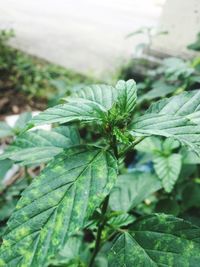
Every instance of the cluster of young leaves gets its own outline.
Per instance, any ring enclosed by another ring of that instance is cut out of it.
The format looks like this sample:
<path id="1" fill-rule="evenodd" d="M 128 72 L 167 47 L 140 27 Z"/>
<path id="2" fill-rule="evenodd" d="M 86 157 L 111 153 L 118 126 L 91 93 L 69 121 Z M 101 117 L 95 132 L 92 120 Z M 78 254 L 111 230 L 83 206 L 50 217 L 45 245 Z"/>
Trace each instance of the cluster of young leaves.
<path id="1" fill-rule="evenodd" d="M 65 103 L 48 109 L 33 118 L 28 124 L 26 129 L 45 124 L 65 124 L 54 128 L 52 132 L 47 133 L 40 130 L 24 132 L 17 137 L 1 159 L 9 158 L 24 165 L 50 161 L 41 173 L 25 190 L 9 220 L 0 252 L 0 266 L 36 266 L 46 266 L 57 262 L 52 260 L 58 255 L 66 255 L 65 264 L 71 265 L 68 261 L 70 257 L 78 258 L 78 262 L 72 260 L 72 266 L 80 266 L 81 245 L 76 237 L 85 228 L 90 229 L 94 224 L 98 226 L 95 245 L 92 256 L 86 259 L 86 266 L 99 266 L 95 259 L 102 245 L 106 243 L 102 248 L 106 253 L 108 266 L 198 266 L 200 259 L 200 229 L 190 223 L 172 216 L 161 214 L 154 214 L 134 220 L 129 213 L 150 194 L 158 190 L 164 186 L 169 192 L 179 172 L 179 168 L 175 162 L 175 170 L 171 169 L 172 163 L 177 155 L 166 159 L 162 153 L 155 160 L 156 172 L 160 179 L 153 174 L 146 175 L 140 172 L 135 172 L 131 174 L 121 175 L 119 165 L 128 151 L 145 138 L 153 136 L 161 136 L 175 141 L 164 141 L 163 146 L 171 150 L 175 148 L 174 142 L 184 146 L 200 155 L 200 91 L 185 92 L 177 96 L 162 100 L 153 104 L 144 115 L 134 117 L 134 111 L 137 99 L 136 83 L 132 80 L 128 81 L 119 81 L 116 86 L 100 85 L 87 86 L 67 99 Z M 71 125 L 78 122 L 95 125 L 104 139 L 97 145 L 81 143 L 76 127 Z M 72 245 L 75 255 L 64 253 L 69 250 Z M 122 186 L 127 180 L 132 184 L 129 188 Z M 123 199 L 119 199 L 124 188 L 128 189 L 123 195 Z M 107 210 L 108 204 L 111 211 L 110 216 Z M 162 171 L 167 168 L 165 178 Z M 100 236 L 105 227 L 104 237 Z"/>

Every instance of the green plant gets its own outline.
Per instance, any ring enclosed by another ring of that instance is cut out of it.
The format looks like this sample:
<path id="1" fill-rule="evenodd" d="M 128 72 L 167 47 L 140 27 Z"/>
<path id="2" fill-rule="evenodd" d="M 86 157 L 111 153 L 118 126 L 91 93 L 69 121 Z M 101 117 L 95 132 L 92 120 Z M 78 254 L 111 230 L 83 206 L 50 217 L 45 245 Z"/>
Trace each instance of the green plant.
<path id="1" fill-rule="evenodd" d="M 23 165 L 35 164 L 41 161 L 46 162 L 50 161 L 41 173 L 25 190 L 8 222 L 0 252 L 0 266 L 90 266 L 184 266 L 198 267 L 200 259 L 200 228 L 188 222 L 170 215 L 162 214 L 153 214 L 142 216 L 135 207 L 149 195 L 164 187 L 171 191 L 171 180 L 174 184 L 176 179 L 169 174 L 169 184 L 164 181 L 162 175 L 159 180 L 155 174 L 136 171 L 129 173 L 124 172 L 123 162 L 128 153 L 147 137 L 155 136 L 169 138 L 162 145 L 166 148 L 158 152 L 160 159 L 167 156 L 180 145 L 200 155 L 200 91 L 196 90 L 182 94 L 153 103 L 144 115 L 134 114 L 137 98 L 136 84 L 133 80 L 125 81 L 120 80 L 115 87 L 104 85 L 95 85 L 86 87 L 65 99 L 65 103 L 48 109 L 33 118 L 27 125 L 26 129 L 15 139 L 9 151 L 2 155 L 1 159 L 9 158 Z M 97 140 L 90 143 L 84 143 L 80 138 L 75 124 L 93 125 L 99 134 Z M 54 128 L 52 132 L 34 131 L 25 131 L 31 128 L 44 124 L 65 124 Z M 131 182 L 131 194 L 122 194 L 123 184 L 127 181 Z M 176 155 L 176 161 L 170 159 L 170 168 L 174 163 L 173 175 L 179 173 Z M 161 161 L 157 170 L 159 176 L 165 166 Z"/>

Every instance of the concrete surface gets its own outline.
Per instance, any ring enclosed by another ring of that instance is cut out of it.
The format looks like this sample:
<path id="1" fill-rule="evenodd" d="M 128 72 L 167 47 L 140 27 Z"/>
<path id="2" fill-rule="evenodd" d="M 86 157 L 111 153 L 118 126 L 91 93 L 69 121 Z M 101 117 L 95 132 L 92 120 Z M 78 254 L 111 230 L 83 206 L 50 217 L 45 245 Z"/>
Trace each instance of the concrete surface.
<path id="1" fill-rule="evenodd" d="M 174 56 L 178 56 L 189 57 L 193 56 L 198 53 L 193 52 L 187 49 L 187 45 L 196 41 L 196 36 L 199 31 L 200 33 L 200 0 L 167 0 L 163 8 L 163 11 L 160 22 L 158 27 L 161 31 L 163 30 L 168 31 L 168 35 L 164 35 L 154 38 L 152 49 L 162 53 L 168 54 Z"/>
<path id="2" fill-rule="evenodd" d="M 86 74 L 93 74 L 97 77 L 105 78 L 115 71 L 120 64 L 129 59 L 137 44 L 144 41 L 144 36 L 135 36 L 125 40 L 125 36 L 143 26 L 156 26 L 162 9 L 162 3 L 166 0 L 0 0 L 0 28 L 13 28 L 16 32 L 16 39 L 11 43 L 16 47 L 21 49 L 29 53 L 74 70 Z"/>

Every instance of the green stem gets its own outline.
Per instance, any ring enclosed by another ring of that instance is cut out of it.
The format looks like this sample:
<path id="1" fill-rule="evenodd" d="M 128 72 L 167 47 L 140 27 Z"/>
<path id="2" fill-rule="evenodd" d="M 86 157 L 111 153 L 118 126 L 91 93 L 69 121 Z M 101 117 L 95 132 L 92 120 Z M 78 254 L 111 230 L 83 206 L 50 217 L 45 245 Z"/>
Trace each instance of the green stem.
<path id="1" fill-rule="evenodd" d="M 137 138 L 129 145 L 121 152 L 119 156 L 122 157 L 130 150 L 132 149 L 146 137 L 139 137 Z"/>
<path id="2" fill-rule="evenodd" d="M 108 207 L 109 198 L 109 194 L 105 199 L 102 205 L 102 214 L 104 217 L 102 221 L 100 222 L 99 223 L 98 227 L 96 240 L 95 245 L 95 247 L 89 264 L 88 267 L 93 267 L 94 262 L 97 254 L 98 254 L 101 242 L 101 238 L 102 232 L 106 223 L 107 218 L 106 217 L 105 215 Z"/>
<path id="3" fill-rule="evenodd" d="M 107 221 L 107 219 L 105 215 L 107 211 L 109 200 L 109 194 L 104 200 L 103 204 L 102 205 L 102 210 L 101 208 L 103 218 L 99 223 L 98 225 L 97 234 L 94 250 L 88 266 L 89 267 L 93 267 L 94 262 L 97 255 L 101 246 L 101 238 L 102 232 Z M 113 150 L 115 156 L 118 160 L 118 154 L 117 141 L 115 136 L 113 135 L 110 139 L 110 144 Z"/>

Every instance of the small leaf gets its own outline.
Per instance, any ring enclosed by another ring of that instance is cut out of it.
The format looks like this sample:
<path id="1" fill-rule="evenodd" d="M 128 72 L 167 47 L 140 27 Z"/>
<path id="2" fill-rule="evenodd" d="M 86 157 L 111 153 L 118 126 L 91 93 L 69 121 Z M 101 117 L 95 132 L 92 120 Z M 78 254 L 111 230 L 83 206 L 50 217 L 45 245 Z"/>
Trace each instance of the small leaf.
<path id="1" fill-rule="evenodd" d="M 11 127 L 5 122 L 1 121 L 0 124 L 0 138 L 6 137 L 9 136 L 13 136 L 14 134 Z"/>
<path id="2" fill-rule="evenodd" d="M 21 114 L 20 115 L 16 122 L 14 126 L 14 129 L 19 130 L 24 128 L 27 123 L 32 117 L 32 116 L 31 112 L 25 112 Z"/>
<path id="3" fill-rule="evenodd" d="M 121 80 L 117 82 L 116 88 L 118 92 L 117 104 L 119 108 L 119 110 L 123 113 L 130 115 L 134 109 L 136 104 L 137 97 L 137 93 L 136 84 L 134 80 L 130 80 L 126 81 Z"/>
<path id="4" fill-rule="evenodd" d="M 169 215 L 159 214 L 146 216 L 134 222 L 129 232 L 126 232 L 117 236 L 117 237 L 113 242 L 112 246 L 108 254 L 108 267 L 121 267 L 125 266 L 130 267 L 136 266 L 153 267 L 161 266 L 178 267 L 176 266 L 186 267 L 190 266 L 195 267 L 199 267 L 200 257 L 200 228 L 191 224 L 181 219 L 179 219 Z"/>
<path id="5" fill-rule="evenodd" d="M 115 158 L 109 152 L 96 148 L 83 148 L 75 148 L 65 151 L 49 164 L 44 170 L 38 178 L 34 179 L 33 183 L 24 191 L 21 198 L 18 203 L 14 212 L 8 222 L 8 226 L 0 252 L 1 261 L 0 266 L 16 266 L 20 267 L 39 266 L 47 266 L 49 261 L 63 246 L 67 241 L 69 236 L 74 234 L 86 225 L 87 221 L 94 211 L 101 203 L 105 197 L 109 193 L 115 182 L 117 174 L 117 166 Z"/>
<path id="6" fill-rule="evenodd" d="M 162 186 L 159 180 L 156 176 L 149 173 L 145 173 L 137 171 L 132 173 L 121 175 L 119 176 L 116 184 L 111 193 L 110 197 L 110 201 L 109 203 L 112 210 L 120 211 L 127 211 L 131 209 L 137 205 L 141 202 L 151 194 L 160 189 Z"/>
<path id="7" fill-rule="evenodd" d="M 135 219 L 136 218 L 131 215 L 127 213 L 123 213 L 121 214 L 120 214 L 116 216 L 112 217 L 108 220 L 108 224 L 117 229 L 123 226 L 126 226 L 132 223 Z"/>
<path id="8" fill-rule="evenodd" d="M 181 170 L 182 162 L 182 156 L 179 154 L 172 154 L 168 156 L 164 156 L 160 155 L 154 158 L 153 163 L 154 161 L 154 165 L 155 171 L 158 176 L 161 180 L 164 188 L 167 193 L 171 192 L 179 176 Z"/>
<path id="9" fill-rule="evenodd" d="M 64 148 L 67 148 L 80 143 L 79 136 L 78 132 L 75 127 L 60 126 L 60 127 L 55 128 L 51 131 L 39 130 L 27 132 L 18 136 L 12 144 L 8 148 L 4 154 L 0 156 L 0 160 L 8 158 L 23 165 L 38 164 L 49 161 L 55 156 L 63 151 Z"/>

